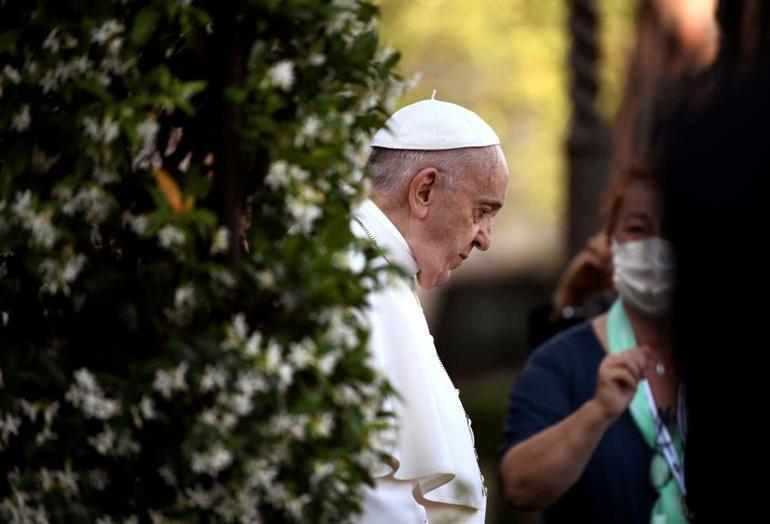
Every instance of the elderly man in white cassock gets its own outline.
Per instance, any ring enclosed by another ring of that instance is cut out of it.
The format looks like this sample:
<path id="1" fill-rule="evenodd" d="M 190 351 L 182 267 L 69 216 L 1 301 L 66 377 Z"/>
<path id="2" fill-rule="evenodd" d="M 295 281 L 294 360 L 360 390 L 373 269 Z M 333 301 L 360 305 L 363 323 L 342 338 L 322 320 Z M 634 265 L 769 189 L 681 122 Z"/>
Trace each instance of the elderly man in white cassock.
<path id="1" fill-rule="evenodd" d="M 354 209 L 353 233 L 372 242 L 382 253 L 382 263 L 400 267 L 409 276 L 370 296 L 367 313 L 371 333 L 369 345 L 375 364 L 400 394 L 388 406 L 395 414 L 399 432 L 390 460 L 375 472 L 376 485 L 366 491 L 360 524 L 484 523 L 486 504 L 486 490 L 477 459 L 471 427 L 455 387 L 440 361 L 415 289 L 415 282 L 425 289 L 446 283 L 452 272 L 469 257 L 473 249 L 487 250 L 491 244 L 492 221 L 504 202 L 508 179 L 507 165 L 496 134 L 478 115 L 460 106 L 430 98 L 397 110 L 373 139 L 367 167 L 373 175 L 373 196 Z"/>

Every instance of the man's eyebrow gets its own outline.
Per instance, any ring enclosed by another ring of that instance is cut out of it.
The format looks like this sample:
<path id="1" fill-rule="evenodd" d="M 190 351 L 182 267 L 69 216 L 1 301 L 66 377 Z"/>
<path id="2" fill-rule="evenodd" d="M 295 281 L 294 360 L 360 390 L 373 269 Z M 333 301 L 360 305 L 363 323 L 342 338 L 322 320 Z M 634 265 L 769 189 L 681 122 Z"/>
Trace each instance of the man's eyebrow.
<path id="1" fill-rule="evenodd" d="M 503 202 L 498 200 L 488 199 L 481 199 L 477 202 L 481 205 L 485 205 L 490 207 L 496 210 L 501 208 L 503 206 Z"/>

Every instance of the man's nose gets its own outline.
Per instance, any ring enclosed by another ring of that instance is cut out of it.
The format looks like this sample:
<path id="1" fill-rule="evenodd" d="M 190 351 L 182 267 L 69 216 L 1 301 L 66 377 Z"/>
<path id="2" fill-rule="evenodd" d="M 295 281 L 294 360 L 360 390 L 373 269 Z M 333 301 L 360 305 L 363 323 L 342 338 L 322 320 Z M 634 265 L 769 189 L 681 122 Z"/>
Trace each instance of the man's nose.
<path id="1" fill-rule="evenodd" d="M 473 245 L 479 249 L 483 251 L 487 250 L 491 247 L 492 237 L 491 224 L 487 223 L 480 228 L 474 240 Z"/>

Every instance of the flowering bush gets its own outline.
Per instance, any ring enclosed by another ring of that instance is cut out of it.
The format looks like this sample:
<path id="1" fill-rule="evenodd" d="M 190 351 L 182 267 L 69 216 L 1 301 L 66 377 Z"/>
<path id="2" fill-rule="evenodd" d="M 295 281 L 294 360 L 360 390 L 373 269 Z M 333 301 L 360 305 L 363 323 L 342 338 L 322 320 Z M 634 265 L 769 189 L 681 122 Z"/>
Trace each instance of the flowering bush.
<path id="1" fill-rule="evenodd" d="M 359 312 L 367 292 L 381 279 L 370 263 L 374 250 L 353 238 L 349 228 L 350 204 L 366 190 L 362 164 L 369 139 L 406 85 L 392 71 L 398 55 L 377 47 L 376 9 L 369 1 L 245 0 L 238 2 L 174 0 L 72 0 L 67 2 L 0 0 L 0 473 L 0 520 L 12 522 L 343 522 L 359 507 L 359 494 L 389 422 L 380 405 L 389 386 L 369 367 Z"/>

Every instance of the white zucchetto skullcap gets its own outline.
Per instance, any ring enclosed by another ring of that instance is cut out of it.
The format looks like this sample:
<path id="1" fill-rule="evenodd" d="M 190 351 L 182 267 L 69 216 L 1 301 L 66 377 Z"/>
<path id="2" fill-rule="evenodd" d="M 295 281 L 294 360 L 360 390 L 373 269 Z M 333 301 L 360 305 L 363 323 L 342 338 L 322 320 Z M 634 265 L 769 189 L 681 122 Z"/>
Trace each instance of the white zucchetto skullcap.
<path id="1" fill-rule="evenodd" d="M 489 125 L 475 113 L 457 104 L 436 100 L 434 90 L 434 98 L 424 100 L 405 106 L 394 113 L 372 139 L 371 146 L 392 149 L 425 150 L 444 150 L 471 147 L 483 147 L 501 144 L 499 138 Z"/>

